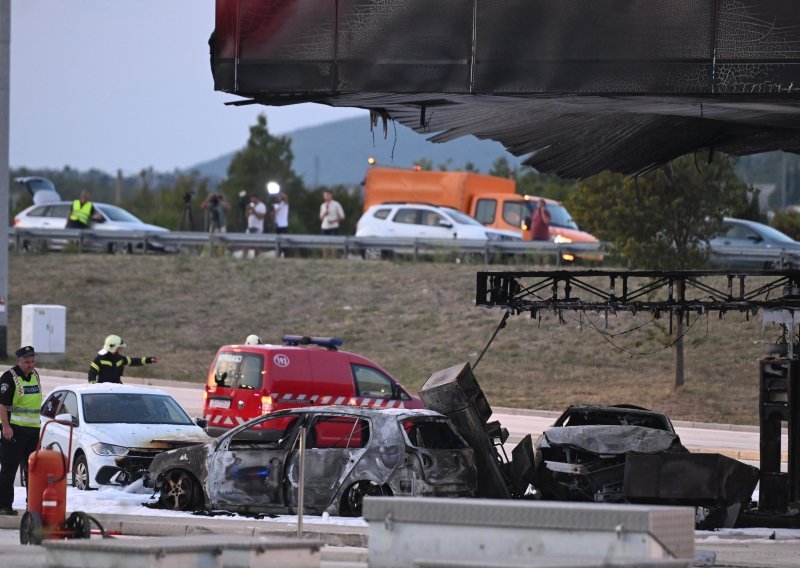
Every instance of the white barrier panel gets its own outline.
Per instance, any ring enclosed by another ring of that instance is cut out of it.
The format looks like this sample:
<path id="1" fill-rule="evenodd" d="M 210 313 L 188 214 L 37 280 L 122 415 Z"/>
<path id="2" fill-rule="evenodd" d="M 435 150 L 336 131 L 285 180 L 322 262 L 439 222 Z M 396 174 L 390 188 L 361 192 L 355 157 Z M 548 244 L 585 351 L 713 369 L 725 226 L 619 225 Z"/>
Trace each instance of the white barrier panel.
<path id="1" fill-rule="evenodd" d="M 362 516 L 369 522 L 369 568 L 413 568 L 445 566 L 475 567 L 506 566 L 691 566 L 694 561 L 694 512 L 692 508 L 631 505 L 476 499 L 366 497 Z"/>

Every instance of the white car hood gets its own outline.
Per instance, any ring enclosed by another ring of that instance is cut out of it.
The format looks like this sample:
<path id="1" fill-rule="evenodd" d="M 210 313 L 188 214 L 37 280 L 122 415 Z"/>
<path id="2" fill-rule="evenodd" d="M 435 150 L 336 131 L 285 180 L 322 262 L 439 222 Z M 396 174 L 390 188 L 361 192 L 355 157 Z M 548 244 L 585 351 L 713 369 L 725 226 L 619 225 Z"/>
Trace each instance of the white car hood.
<path id="1" fill-rule="evenodd" d="M 145 447 L 152 446 L 154 440 L 166 440 L 178 442 L 182 445 L 193 443 L 204 443 L 211 439 L 199 426 L 191 425 L 143 424 L 85 424 L 85 433 L 105 443 L 127 447 Z M 169 443 L 163 447 L 173 447 Z"/>

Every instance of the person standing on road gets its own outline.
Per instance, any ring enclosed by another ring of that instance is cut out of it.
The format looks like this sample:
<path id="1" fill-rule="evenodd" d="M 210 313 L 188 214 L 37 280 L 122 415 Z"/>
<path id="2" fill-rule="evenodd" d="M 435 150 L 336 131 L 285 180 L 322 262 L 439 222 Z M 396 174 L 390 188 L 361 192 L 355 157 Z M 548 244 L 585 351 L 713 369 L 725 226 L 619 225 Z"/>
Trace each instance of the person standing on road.
<path id="1" fill-rule="evenodd" d="M 16 351 L 17 364 L 0 376 L 0 426 L 2 433 L 0 440 L 0 515 L 17 515 L 17 510 L 13 509 L 14 491 L 14 482 L 18 468 L 23 470 L 23 478 L 27 478 L 27 463 L 30 454 L 35 451 L 38 443 L 40 423 L 39 412 L 42 405 L 42 393 L 40 377 L 35 369 L 35 349 L 31 346 L 25 346 Z"/>
<path id="2" fill-rule="evenodd" d="M 66 229 L 88 229 L 90 220 L 103 221 L 103 217 L 96 209 L 93 204 L 89 199 L 89 193 L 84 190 L 80 195 L 79 199 L 74 200 L 67 219 Z"/>
<path id="3" fill-rule="evenodd" d="M 276 201 L 273 206 L 274 210 L 275 229 L 277 234 L 284 234 L 288 232 L 289 218 L 289 209 L 288 196 L 282 192 L 277 194 Z"/>
<path id="4" fill-rule="evenodd" d="M 531 223 L 531 240 L 549 240 L 549 228 L 551 220 L 550 214 L 546 207 L 546 203 L 544 199 L 539 199 L 537 209 L 534 213 Z"/>
<path id="5" fill-rule="evenodd" d="M 226 212 L 231 208 L 230 204 L 224 194 L 220 192 L 214 192 L 209 194 L 200 206 L 207 211 L 207 216 L 208 232 L 216 232 L 223 233 L 227 232 L 227 216 Z"/>
<path id="6" fill-rule="evenodd" d="M 266 205 L 257 194 L 252 194 L 246 211 L 247 215 L 247 232 L 250 234 L 263 234 L 264 230 L 264 223 L 267 213 L 267 209 Z M 256 256 L 256 248 L 251 248 L 246 251 L 246 256 Z"/>
<path id="7" fill-rule="evenodd" d="M 339 202 L 335 201 L 331 192 L 325 191 L 323 194 L 324 201 L 320 208 L 321 232 L 325 235 L 339 235 L 339 224 L 345 217 L 343 209 Z"/>
<path id="8" fill-rule="evenodd" d="M 141 366 L 158 363 L 159 358 L 155 356 L 141 357 L 131 357 L 120 354 L 120 350 L 127 346 L 119 335 L 108 335 L 105 340 L 104 345 L 90 365 L 88 376 L 89 383 L 122 383 L 121 379 L 125 366 Z"/>

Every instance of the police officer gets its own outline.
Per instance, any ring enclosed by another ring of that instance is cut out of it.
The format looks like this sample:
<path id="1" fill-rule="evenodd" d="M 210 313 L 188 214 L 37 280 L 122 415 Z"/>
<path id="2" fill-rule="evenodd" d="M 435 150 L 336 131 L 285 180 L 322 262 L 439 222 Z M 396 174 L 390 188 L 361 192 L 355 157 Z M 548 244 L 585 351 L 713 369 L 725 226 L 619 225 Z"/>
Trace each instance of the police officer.
<path id="1" fill-rule="evenodd" d="M 16 351 L 17 364 L 0 376 L 0 426 L 2 426 L 2 437 L 0 437 L 0 515 L 16 515 L 17 511 L 13 509 L 14 491 L 14 481 L 18 469 L 22 466 L 23 471 L 27 470 L 28 456 L 37 448 L 40 422 L 39 413 L 42 403 L 41 382 L 38 373 L 34 368 L 35 362 L 35 349 L 31 346 L 25 346 Z"/>
<path id="2" fill-rule="evenodd" d="M 118 351 L 127 346 L 119 335 L 108 335 L 105 340 L 104 345 L 90 365 L 88 379 L 90 383 L 103 382 L 120 383 L 125 366 L 140 366 L 158 363 L 158 357 L 131 357 L 123 355 Z"/>
<path id="3" fill-rule="evenodd" d="M 102 221 L 103 217 L 94 207 L 93 203 L 89 199 L 89 192 L 83 191 L 78 199 L 74 200 L 68 218 L 66 226 L 67 229 L 75 228 L 80 229 L 88 229 L 90 220 Z"/>

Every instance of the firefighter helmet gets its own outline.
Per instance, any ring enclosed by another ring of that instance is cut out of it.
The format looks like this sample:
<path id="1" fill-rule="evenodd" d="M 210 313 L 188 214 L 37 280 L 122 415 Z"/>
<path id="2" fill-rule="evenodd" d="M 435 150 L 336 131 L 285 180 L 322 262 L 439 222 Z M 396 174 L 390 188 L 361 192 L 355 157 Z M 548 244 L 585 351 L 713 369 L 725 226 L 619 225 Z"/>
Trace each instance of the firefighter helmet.
<path id="1" fill-rule="evenodd" d="M 109 352 L 115 352 L 119 348 L 123 348 L 127 346 L 124 341 L 119 335 L 110 335 L 106 337 L 103 348 Z"/>

